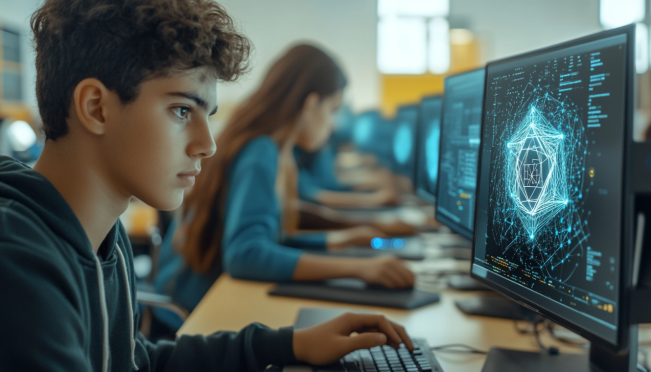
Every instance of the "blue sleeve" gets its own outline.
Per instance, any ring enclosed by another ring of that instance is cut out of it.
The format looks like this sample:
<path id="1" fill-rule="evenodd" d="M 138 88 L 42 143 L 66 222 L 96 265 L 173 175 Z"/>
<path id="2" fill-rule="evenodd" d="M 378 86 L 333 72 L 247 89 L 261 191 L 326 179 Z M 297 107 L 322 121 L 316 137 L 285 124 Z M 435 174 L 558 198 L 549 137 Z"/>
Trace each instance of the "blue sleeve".
<path id="1" fill-rule="evenodd" d="M 318 193 L 322 191 L 322 187 L 318 186 L 308 169 L 303 168 L 299 168 L 298 177 L 298 194 L 299 198 L 306 201 L 314 202 L 318 201 L 316 199 Z"/>
<path id="2" fill-rule="evenodd" d="M 317 178 L 316 182 L 324 189 L 332 191 L 352 191 L 349 187 L 341 184 L 337 178 L 335 166 L 336 158 L 336 154 L 334 150 L 330 145 L 326 145 L 317 154 L 312 166 L 312 173 L 316 179 Z"/>
<path id="3" fill-rule="evenodd" d="M 310 233 L 300 233 L 283 239 L 284 244 L 292 247 L 308 249 L 315 250 L 326 250 L 326 245 L 327 241 L 326 237 L 326 233 L 322 232 L 312 232 Z"/>
<path id="4" fill-rule="evenodd" d="M 270 138 L 260 137 L 248 143 L 230 165 L 228 181 L 228 191 L 224 216 L 224 234 L 222 240 L 222 250 L 224 269 L 232 276 L 236 278 L 266 281 L 291 281 L 296 264 L 302 252 L 297 249 L 287 247 L 277 244 L 281 229 L 278 202 L 275 192 L 278 150 L 275 144 Z"/>

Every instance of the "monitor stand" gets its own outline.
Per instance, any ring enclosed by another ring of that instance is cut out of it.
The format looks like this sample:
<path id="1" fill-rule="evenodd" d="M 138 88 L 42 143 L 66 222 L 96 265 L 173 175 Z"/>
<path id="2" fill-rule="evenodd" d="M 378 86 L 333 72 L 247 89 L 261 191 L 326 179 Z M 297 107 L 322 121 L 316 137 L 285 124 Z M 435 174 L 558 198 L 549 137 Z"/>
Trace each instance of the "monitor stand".
<path id="1" fill-rule="evenodd" d="M 456 301 L 455 304 L 464 314 L 471 315 L 483 316 L 507 319 L 532 321 L 536 316 L 536 313 L 501 295 L 486 295 L 484 296 L 477 296 L 469 299 Z"/>
<path id="2" fill-rule="evenodd" d="M 608 372 L 612 371 L 623 372 L 642 372 L 647 371 L 637 364 L 638 334 L 638 326 L 630 326 L 629 349 L 624 352 L 617 354 L 592 343 L 589 354 L 562 354 L 553 355 L 543 352 L 531 352 L 498 348 L 491 348 L 481 372 L 519 372 L 523 371 L 532 372 Z"/>

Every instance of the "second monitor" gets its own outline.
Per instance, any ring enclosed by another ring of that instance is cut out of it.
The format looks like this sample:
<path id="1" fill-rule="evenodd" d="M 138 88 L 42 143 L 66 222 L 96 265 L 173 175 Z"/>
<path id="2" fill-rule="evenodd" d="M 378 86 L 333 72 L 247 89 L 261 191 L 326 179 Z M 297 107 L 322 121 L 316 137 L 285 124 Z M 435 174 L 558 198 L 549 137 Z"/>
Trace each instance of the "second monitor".
<path id="1" fill-rule="evenodd" d="M 429 202 L 434 203 L 435 199 L 435 193 L 438 176 L 440 133 L 441 120 L 442 100 L 442 96 L 432 96 L 423 98 L 420 105 L 416 135 L 416 158 L 415 173 L 414 177 L 415 181 L 414 187 L 418 196 Z"/>
<path id="2" fill-rule="evenodd" d="M 438 220 L 465 237 L 471 239 L 473 235 L 474 212 L 477 178 L 477 163 L 480 140 L 480 132 L 485 73 L 484 68 L 448 77 L 445 81 L 445 92 L 443 104 L 438 179 L 438 185 L 436 195 L 436 215 Z"/>

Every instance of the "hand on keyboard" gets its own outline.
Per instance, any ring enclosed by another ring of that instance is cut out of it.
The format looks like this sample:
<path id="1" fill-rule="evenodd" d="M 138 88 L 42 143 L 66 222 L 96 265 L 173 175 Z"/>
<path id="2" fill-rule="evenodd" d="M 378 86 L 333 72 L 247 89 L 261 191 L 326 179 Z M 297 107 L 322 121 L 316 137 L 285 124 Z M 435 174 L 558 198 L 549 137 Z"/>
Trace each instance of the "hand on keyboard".
<path id="1" fill-rule="evenodd" d="M 405 344 L 408 350 L 413 350 L 414 346 L 403 327 L 388 320 L 383 315 L 374 315 L 347 313 L 334 319 L 315 326 L 294 331 L 293 340 L 294 356 L 300 361 L 316 365 L 326 365 L 337 361 L 354 350 L 366 349 L 387 344 L 397 350 L 401 343 Z M 357 335 L 350 335 L 357 332 Z"/>

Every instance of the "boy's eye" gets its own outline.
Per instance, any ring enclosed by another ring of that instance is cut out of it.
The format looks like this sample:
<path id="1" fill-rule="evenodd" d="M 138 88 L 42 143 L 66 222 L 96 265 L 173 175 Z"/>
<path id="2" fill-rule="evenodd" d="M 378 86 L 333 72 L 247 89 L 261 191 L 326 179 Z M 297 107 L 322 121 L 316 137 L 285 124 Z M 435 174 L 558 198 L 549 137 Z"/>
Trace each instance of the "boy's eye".
<path id="1" fill-rule="evenodd" d="M 186 118 L 189 111 L 189 108 L 187 107 L 175 107 L 174 109 L 173 107 L 173 112 L 180 118 Z"/>

